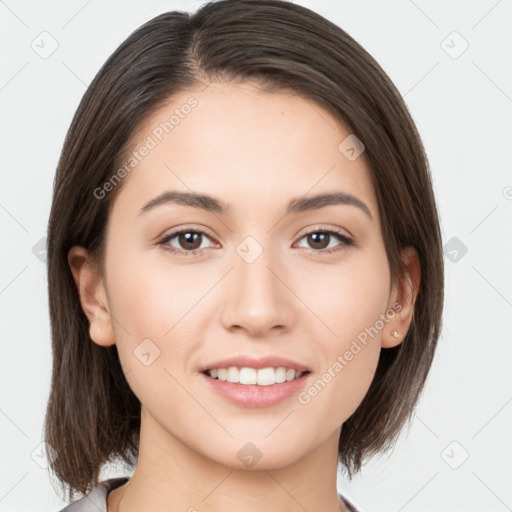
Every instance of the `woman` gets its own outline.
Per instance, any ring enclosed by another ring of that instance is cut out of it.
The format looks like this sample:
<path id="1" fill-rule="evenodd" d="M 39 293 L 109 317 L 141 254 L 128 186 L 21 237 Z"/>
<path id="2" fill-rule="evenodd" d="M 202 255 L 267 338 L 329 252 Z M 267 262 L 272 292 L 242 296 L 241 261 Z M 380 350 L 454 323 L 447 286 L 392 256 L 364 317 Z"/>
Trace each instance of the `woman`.
<path id="1" fill-rule="evenodd" d="M 71 124 L 57 169 L 48 233 L 48 270 L 54 365 L 44 433 L 52 469 L 72 500 L 77 492 L 86 495 L 63 510 L 155 511 L 202 510 L 357 510 L 336 488 L 338 462 L 351 479 L 368 457 L 389 448 L 412 413 L 430 369 L 440 331 L 443 299 L 443 264 L 439 223 L 427 161 L 419 135 L 399 93 L 372 57 L 341 29 L 307 8 L 277 0 L 223 0 L 202 6 L 194 15 L 172 11 L 150 20 L 128 37 L 102 67 L 86 92 Z M 99 481 L 100 469 L 117 457 L 136 467 L 130 477 Z"/>

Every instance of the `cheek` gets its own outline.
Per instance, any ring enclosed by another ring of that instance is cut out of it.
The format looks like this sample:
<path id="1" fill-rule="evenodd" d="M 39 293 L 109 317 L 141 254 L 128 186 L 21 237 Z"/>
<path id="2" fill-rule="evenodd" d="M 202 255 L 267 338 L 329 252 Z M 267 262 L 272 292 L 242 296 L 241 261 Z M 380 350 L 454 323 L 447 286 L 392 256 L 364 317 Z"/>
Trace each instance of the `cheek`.
<path id="1" fill-rule="evenodd" d="M 147 248 L 143 251 L 134 244 L 132 248 L 115 254 L 114 249 L 110 255 L 109 279 L 108 283 L 112 305 L 112 312 L 117 321 L 127 327 L 124 332 L 129 331 L 134 335 L 147 337 L 151 334 L 160 339 L 171 338 L 176 330 L 188 321 L 186 316 L 193 311 L 194 307 L 215 283 L 215 278 L 205 265 L 181 264 L 173 262 L 173 256 L 168 256 L 163 248 Z M 123 337 L 123 329 L 118 333 Z"/>
<path id="2" fill-rule="evenodd" d="M 390 288 L 390 279 L 386 256 L 376 249 L 375 251 L 360 252 L 338 266 L 326 267 L 316 272 L 304 273 L 299 282 L 302 289 L 302 296 L 307 298 L 308 304 L 328 329 L 324 332 L 330 332 L 332 341 L 328 346 L 343 347 L 367 328 L 371 328 L 385 311 L 389 300 Z"/>
<path id="3" fill-rule="evenodd" d="M 110 306 L 118 351 L 123 369 L 131 388 L 143 403 L 152 402 L 152 389 L 170 389 L 176 385 L 171 376 L 178 371 L 183 372 L 183 366 L 190 359 L 190 355 L 198 349 L 197 345 L 202 338 L 202 325 L 207 323 L 206 317 L 201 324 L 201 300 L 215 282 L 215 277 L 209 273 L 194 271 L 193 266 L 177 265 L 171 266 L 162 253 L 158 258 L 152 258 L 150 264 L 142 252 L 132 254 L 128 251 L 123 251 L 123 256 L 112 251 L 107 269 Z M 122 265 L 115 262 L 123 261 Z"/>
<path id="4" fill-rule="evenodd" d="M 321 357 L 322 366 L 317 373 L 316 378 L 311 384 L 299 397 L 299 402 L 311 411 L 316 408 L 325 412 L 329 410 L 337 412 L 324 415 L 330 419 L 332 428 L 346 420 L 355 410 L 366 395 L 374 375 L 380 355 L 382 330 L 388 328 L 388 322 L 394 317 L 394 311 L 386 311 L 390 288 L 389 271 L 386 257 L 375 252 L 371 258 L 362 258 L 352 266 L 341 269 L 337 272 L 319 273 L 314 284 L 310 276 L 308 289 L 312 309 L 319 312 L 318 317 L 328 329 L 322 329 L 326 335 L 315 338 L 315 344 Z"/>

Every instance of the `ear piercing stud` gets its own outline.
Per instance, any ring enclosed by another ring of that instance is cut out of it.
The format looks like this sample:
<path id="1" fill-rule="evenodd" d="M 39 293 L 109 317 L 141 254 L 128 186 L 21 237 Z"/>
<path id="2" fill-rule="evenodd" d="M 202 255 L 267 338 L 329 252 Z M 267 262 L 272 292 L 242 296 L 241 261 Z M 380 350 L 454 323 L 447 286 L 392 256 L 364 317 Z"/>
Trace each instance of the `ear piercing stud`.
<path id="1" fill-rule="evenodd" d="M 396 338 L 400 337 L 399 336 L 399 334 L 397 330 L 396 329 L 392 331 L 392 335 Z"/>

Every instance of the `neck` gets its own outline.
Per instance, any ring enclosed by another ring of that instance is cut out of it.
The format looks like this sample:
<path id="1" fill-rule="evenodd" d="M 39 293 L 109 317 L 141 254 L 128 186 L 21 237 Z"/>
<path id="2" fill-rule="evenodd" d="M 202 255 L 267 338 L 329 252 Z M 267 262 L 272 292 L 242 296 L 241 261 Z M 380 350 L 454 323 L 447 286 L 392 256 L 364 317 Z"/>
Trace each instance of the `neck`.
<path id="1" fill-rule="evenodd" d="M 241 469 L 224 465 L 204 456 L 181 442 L 164 429 L 142 408 L 139 453 L 135 470 L 129 481 L 109 494 L 108 499 L 109 512 L 133 512 L 141 510 L 151 510 L 155 512 L 195 512 L 206 509 L 212 512 L 256 511 L 277 512 L 329 511 L 338 512 L 345 510 L 339 499 L 336 486 L 337 468 L 337 449 L 340 431 L 336 430 L 325 442 L 299 458 L 286 465 L 261 469 Z"/>

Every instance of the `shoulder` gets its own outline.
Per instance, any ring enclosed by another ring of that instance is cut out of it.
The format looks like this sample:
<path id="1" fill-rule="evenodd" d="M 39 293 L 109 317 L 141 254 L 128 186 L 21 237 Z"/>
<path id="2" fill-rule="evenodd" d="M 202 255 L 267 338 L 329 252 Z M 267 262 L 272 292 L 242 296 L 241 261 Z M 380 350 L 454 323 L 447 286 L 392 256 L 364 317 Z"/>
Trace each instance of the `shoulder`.
<path id="1" fill-rule="evenodd" d="M 349 512 L 363 512 L 357 508 L 356 507 L 355 505 L 344 496 L 340 493 L 339 492 L 339 497 L 342 502 L 345 506 Z"/>
<path id="2" fill-rule="evenodd" d="M 95 486 L 93 488 L 89 494 L 71 503 L 59 511 L 58 512 L 107 512 L 107 496 L 110 491 L 124 484 L 128 479 L 128 477 L 119 477 L 117 478 L 113 478 L 100 482 Z"/>

